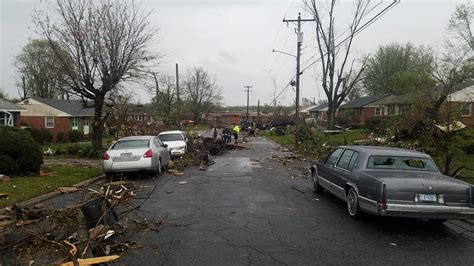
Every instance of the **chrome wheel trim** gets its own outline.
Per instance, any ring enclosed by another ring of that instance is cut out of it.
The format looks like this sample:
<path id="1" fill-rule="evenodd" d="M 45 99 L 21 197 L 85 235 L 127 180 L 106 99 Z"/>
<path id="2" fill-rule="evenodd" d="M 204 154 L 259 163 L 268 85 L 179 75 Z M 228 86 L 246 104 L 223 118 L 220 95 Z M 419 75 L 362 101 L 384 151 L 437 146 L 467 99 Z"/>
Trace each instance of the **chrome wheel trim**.
<path id="1" fill-rule="evenodd" d="M 348 192 L 347 197 L 347 206 L 349 214 L 352 216 L 356 215 L 358 211 L 358 204 L 357 195 L 355 191 L 355 190 L 352 189 Z"/>

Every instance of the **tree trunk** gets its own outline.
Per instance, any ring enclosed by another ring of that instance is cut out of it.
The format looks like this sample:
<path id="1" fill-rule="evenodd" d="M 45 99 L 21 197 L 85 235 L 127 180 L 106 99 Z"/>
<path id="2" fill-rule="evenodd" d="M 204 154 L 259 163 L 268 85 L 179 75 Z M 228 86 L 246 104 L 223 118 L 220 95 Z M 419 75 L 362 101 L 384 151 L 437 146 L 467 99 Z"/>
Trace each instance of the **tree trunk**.
<path id="1" fill-rule="evenodd" d="M 336 111 L 335 113 L 335 108 L 333 108 L 332 104 L 328 104 L 328 113 L 327 111 L 328 118 L 327 123 L 328 121 L 327 128 L 330 129 L 334 129 L 335 119 Z"/>
<path id="2" fill-rule="evenodd" d="M 102 141 L 104 125 L 104 120 L 102 114 L 104 102 L 104 98 L 100 96 L 99 96 L 94 99 L 94 107 L 95 111 L 92 126 L 93 131 L 92 134 L 92 146 L 99 150 L 102 150 Z"/>

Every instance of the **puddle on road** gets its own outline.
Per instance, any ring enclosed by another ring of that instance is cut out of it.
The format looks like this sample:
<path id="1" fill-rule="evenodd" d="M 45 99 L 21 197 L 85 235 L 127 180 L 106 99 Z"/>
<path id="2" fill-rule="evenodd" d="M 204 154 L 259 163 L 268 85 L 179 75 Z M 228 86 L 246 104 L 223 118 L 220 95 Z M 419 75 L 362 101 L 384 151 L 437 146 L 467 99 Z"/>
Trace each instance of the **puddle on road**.
<path id="1" fill-rule="evenodd" d="M 211 166 L 208 170 L 214 174 L 227 175 L 227 176 L 232 175 L 237 175 L 241 173 L 248 173 L 252 172 L 256 168 L 263 168 L 259 162 L 252 161 L 251 157 L 222 157 L 216 159 L 215 164 Z"/>

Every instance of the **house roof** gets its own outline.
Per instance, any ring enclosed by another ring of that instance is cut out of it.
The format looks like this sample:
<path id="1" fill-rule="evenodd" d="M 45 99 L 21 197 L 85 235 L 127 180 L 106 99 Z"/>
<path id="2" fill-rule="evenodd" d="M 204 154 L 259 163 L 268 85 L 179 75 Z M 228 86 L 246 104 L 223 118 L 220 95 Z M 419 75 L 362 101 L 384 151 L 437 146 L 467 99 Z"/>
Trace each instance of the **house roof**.
<path id="1" fill-rule="evenodd" d="M 359 108 L 367 105 L 373 102 L 381 99 L 386 97 L 390 95 L 391 94 L 382 94 L 384 95 L 379 95 L 367 96 L 359 98 L 344 104 L 340 106 L 340 109 L 357 108 Z"/>
<path id="2" fill-rule="evenodd" d="M 11 102 L 1 99 L 0 100 L 0 110 L 12 111 L 16 111 L 19 112 L 24 110 L 26 110 L 22 108 Z"/>
<path id="3" fill-rule="evenodd" d="M 33 99 L 37 101 L 50 106 L 63 112 L 70 114 L 71 116 L 84 117 L 90 117 L 94 116 L 94 108 L 84 108 L 83 103 L 82 101 L 74 100 L 62 100 L 42 98 L 37 97 L 33 97 Z"/>
<path id="4" fill-rule="evenodd" d="M 450 94 L 447 99 L 452 102 L 474 102 L 474 85 L 471 85 Z"/>
<path id="5" fill-rule="evenodd" d="M 148 104 L 130 104 L 126 113 L 129 115 L 153 115 L 157 112 L 156 111 L 152 105 Z"/>
<path id="6" fill-rule="evenodd" d="M 326 102 L 327 103 L 323 103 L 317 106 L 316 106 L 309 110 L 309 112 L 313 112 L 324 111 L 323 109 L 327 108 L 328 107 L 328 103 Z"/>
<path id="7" fill-rule="evenodd" d="M 318 107 L 315 105 L 310 105 L 312 106 L 305 107 L 301 109 L 300 108 L 300 113 L 306 113 L 310 112 L 313 108 Z"/>

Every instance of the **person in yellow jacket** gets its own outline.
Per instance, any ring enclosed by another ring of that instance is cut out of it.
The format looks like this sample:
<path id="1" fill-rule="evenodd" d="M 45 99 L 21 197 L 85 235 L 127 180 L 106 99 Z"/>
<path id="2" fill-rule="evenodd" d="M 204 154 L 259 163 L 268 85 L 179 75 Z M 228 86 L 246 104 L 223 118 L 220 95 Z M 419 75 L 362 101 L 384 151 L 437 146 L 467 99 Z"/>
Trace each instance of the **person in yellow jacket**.
<path id="1" fill-rule="evenodd" d="M 233 127 L 233 132 L 235 143 L 237 143 L 238 139 L 238 135 L 241 129 L 239 125 L 237 125 Z"/>

